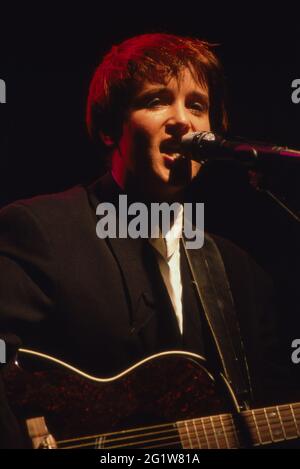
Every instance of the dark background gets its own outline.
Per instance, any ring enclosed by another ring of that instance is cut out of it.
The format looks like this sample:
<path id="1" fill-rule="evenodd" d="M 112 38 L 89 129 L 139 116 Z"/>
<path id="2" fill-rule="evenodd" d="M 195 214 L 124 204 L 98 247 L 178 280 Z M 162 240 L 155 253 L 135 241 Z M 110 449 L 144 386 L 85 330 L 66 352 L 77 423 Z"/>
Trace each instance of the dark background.
<path id="1" fill-rule="evenodd" d="M 0 78 L 5 79 L 7 86 L 7 104 L 0 106 L 0 206 L 20 198 L 62 190 L 75 184 L 92 180 L 102 172 L 101 156 L 88 140 L 85 124 L 85 105 L 90 79 L 103 54 L 113 45 L 130 36 L 146 32 L 165 32 L 195 36 L 218 44 L 217 53 L 224 66 L 228 88 L 231 134 L 243 136 L 250 139 L 268 141 L 300 149 L 300 106 L 291 102 L 291 80 L 300 77 L 300 37 L 296 11 L 290 5 L 270 6 L 263 12 L 261 4 L 234 6 L 197 2 L 187 4 L 154 2 L 120 4 L 116 3 L 103 4 L 97 6 L 87 3 L 69 7 L 17 6 L 1 19 L 1 45 Z M 294 259 L 298 235 L 295 221 L 261 195 L 257 195 L 249 188 L 243 171 L 237 168 L 217 166 L 204 172 L 202 187 L 199 191 L 199 197 L 206 202 L 206 228 L 229 238 L 251 252 L 266 268 L 273 269 L 278 259 L 278 253 L 284 245 L 283 258 Z M 279 167 L 268 176 L 269 187 L 295 211 L 300 210 L 299 169 Z M 288 259 L 287 270 L 294 272 Z M 291 253 L 285 252 L 288 245 Z"/>

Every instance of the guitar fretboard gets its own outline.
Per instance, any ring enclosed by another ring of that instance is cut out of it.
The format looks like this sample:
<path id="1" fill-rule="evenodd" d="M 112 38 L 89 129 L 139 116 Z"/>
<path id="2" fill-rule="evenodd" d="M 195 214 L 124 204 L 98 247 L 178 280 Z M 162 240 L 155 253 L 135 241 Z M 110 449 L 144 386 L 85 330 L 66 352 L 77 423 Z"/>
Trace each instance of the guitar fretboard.
<path id="1" fill-rule="evenodd" d="M 298 438 L 300 437 L 300 403 L 296 403 L 244 411 L 241 415 L 244 422 L 248 438 L 253 446 L 257 446 L 270 444 Z M 215 449 L 236 448 L 240 447 L 240 434 L 237 430 L 234 423 L 233 418 L 230 414 L 225 414 L 179 422 L 177 424 L 183 449 L 184 448 L 202 448 Z"/>

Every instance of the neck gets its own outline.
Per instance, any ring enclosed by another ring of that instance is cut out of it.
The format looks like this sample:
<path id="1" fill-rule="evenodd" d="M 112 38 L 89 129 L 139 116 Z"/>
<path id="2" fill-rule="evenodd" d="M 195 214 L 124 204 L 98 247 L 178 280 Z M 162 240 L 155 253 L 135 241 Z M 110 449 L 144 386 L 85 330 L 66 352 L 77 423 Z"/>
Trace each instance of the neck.
<path id="1" fill-rule="evenodd" d="M 131 173 L 127 172 L 123 174 L 113 168 L 112 167 L 111 173 L 114 180 L 121 190 L 129 195 L 129 197 L 137 201 L 143 201 L 147 205 L 155 202 L 160 203 L 165 202 L 170 203 L 176 202 L 183 203 L 184 199 L 184 194 L 185 192 L 183 188 L 178 188 L 166 186 L 161 188 L 161 190 L 153 186 L 149 188 L 145 182 L 136 179 Z"/>

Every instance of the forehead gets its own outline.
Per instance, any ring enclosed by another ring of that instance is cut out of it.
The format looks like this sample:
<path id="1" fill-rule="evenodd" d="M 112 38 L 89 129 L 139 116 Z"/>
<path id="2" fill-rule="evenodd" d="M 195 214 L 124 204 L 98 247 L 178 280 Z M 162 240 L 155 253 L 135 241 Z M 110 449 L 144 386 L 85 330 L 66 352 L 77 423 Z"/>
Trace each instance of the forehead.
<path id="1" fill-rule="evenodd" d="M 189 68 L 184 68 L 179 72 L 178 76 L 167 76 L 163 79 L 158 82 L 147 81 L 147 80 L 141 83 L 137 91 L 137 96 L 145 93 L 154 91 L 157 89 L 164 89 L 172 91 L 187 93 L 193 93 L 197 92 L 203 95 L 208 95 L 208 87 L 206 83 L 199 80 L 195 72 L 191 72 Z"/>

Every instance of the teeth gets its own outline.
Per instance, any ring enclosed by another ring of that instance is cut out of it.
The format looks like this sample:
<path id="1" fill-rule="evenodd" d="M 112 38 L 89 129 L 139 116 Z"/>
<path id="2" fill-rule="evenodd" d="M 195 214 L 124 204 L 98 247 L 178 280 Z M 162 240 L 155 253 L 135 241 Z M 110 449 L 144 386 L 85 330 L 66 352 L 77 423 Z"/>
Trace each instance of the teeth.
<path id="1" fill-rule="evenodd" d="M 176 152 L 177 153 L 173 152 L 168 152 L 167 155 L 172 157 L 173 158 L 177 159 L 177 158 L 181 156 L 180 153 Z"/>
<path id="2" fill-rule="evenodd" d="M 177 152 L 173 151 L 175 152 L 170 151 L 166 152 L 165 150 L 165 153 L 170 157 L 171 157 L 176 160 L 182 158 L 183 158 L 183 156 L 180 152 L 176 151 Z"/>

